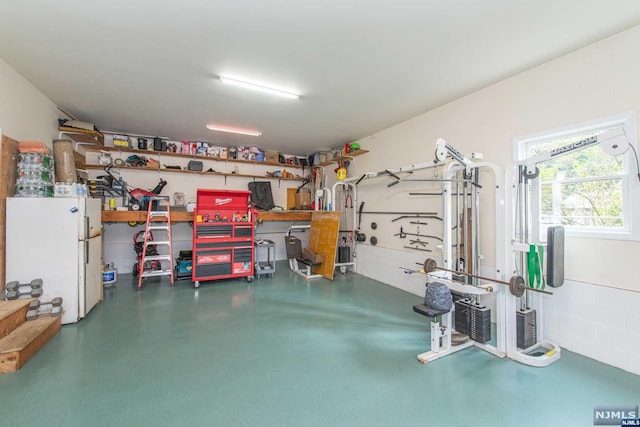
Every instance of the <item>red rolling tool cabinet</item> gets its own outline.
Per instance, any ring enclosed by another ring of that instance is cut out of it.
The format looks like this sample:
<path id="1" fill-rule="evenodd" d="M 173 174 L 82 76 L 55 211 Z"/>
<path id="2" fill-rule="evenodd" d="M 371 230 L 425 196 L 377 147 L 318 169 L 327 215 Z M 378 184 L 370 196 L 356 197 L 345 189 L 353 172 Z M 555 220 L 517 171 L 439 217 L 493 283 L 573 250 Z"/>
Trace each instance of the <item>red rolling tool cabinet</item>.
<path id="1" fill-rule="evenodd" d="M 196 206 L 194 211 L 192 277 L 195 288 L 199 287 L 201 281 L 207 281 L 230 278 L 245 277 L 248 281 L 252 281 L 254 276 L 254 257 L 255 213 L 249 204 L 250 191 L 235 190 L 197 189 Z"/>

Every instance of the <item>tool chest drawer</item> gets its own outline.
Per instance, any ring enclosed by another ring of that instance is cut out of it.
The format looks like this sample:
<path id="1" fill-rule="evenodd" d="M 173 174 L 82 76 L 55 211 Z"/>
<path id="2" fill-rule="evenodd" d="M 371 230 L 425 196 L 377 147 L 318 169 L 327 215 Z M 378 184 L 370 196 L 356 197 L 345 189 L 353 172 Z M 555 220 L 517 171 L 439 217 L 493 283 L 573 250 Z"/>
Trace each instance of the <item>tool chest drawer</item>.
<path id="1" fill-rule="evenodd" d="M 235 229 L 233 234 L 235 238 L 252 238 L 253 236 L 253 227 L 241 226 L 237 226 L 233 228 Z"/>
<path id="2" fill-rule="evenodd" d="M 250 245 L 250 241 L 246 240 L 240 241 L 217 241 L 201 243 L 196 243 L 196 247 L 198 251 L 202 250 L 223 248 L 242 247 L 247 247 Z"/>
<path id="3" fill-rule="evenodd" d="M 231 238 L 233 234 L 233 225 L 212 225 L 203 223 L 198 225 L 196 234 L 198 238 Z"/>

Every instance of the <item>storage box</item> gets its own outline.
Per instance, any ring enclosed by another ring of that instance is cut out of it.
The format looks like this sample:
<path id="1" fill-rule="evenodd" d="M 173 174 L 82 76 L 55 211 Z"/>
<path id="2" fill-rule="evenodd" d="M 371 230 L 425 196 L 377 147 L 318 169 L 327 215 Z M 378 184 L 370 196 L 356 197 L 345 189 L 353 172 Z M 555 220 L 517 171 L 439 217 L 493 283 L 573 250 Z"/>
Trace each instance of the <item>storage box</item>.
<path id="1" fill-rule="evenodd" d="M 279 163 L 279 153 L 277 152 L 269 151 L 265 151 L 264 155 L 265 157 L 265 162 L 275 163 Z"/>
<path id="2" fill-rule="evenodd" d="M 303 209 L 308 208 L 311 203 L 311 194 L 305 191 L 301 191 L 295 194 L 295 205 L 296 209 Z"/>
<path id="3" fill-rule="evenodd" d="M 116 147 L 130 147 L 129 139 L 127 136 L 121 135 L 115 135 L 113 139 L 113 146 Z"/>

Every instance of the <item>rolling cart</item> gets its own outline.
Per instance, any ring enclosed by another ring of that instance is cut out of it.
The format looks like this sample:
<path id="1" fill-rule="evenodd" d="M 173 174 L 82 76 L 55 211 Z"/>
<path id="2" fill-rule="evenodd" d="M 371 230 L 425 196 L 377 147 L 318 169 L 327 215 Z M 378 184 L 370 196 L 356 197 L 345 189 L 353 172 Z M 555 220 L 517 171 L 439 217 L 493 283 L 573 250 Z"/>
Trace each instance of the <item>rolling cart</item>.
<path id="1" fill-rule="evenodd" d="M 254 259 L 255 257 L 255 276 L 259 278 L 259 276 L 263 275 L 267 275 L 269 274 L 272 279 L 275 272 L 275 244 L 273 241 L 265 239 L 259 239 L 254 242 L 255 252 Z M 259 249 L 263 249 L 266 250 L 266 261 L 259 261 Z"/>

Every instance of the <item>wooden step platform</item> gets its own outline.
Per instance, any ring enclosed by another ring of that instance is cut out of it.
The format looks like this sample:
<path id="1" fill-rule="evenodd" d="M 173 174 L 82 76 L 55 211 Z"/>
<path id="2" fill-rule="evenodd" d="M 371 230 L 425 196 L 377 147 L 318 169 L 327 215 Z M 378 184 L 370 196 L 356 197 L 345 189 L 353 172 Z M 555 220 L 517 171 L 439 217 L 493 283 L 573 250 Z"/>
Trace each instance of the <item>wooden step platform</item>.
<path id="1" fill-rule="evenodd" d="M 4 337 L 26 321 L 26 315 L 28 308 L 28 304 L 36 298 L 30 298 L 28 299 L 22 299 L 7 301 L 0 301 L 0 338 Z"/>
<path id="2" fill-rule="evenodd" d="M 54 336 L 61 330 L 61 317 L 44 317 L 31 321 L 26 322 L 26 313 L 30 299 L 9 301 L 0 301 L 0 373 L 14 372 L 21 368 L 41 348 Z"/>

